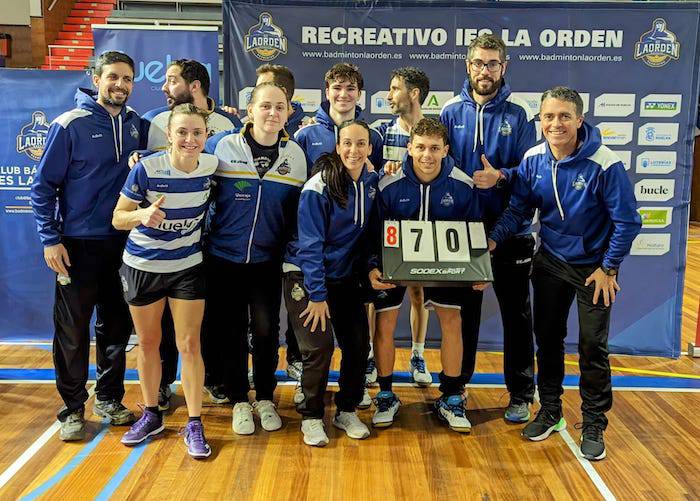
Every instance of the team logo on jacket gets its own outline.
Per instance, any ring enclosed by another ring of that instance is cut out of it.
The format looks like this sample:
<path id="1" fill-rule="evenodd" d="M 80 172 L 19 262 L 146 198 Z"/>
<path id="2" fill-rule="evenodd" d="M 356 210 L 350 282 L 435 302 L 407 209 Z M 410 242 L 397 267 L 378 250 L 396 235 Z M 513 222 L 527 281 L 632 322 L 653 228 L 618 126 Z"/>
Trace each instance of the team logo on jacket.
<path id="1" fill-rule="evenodd" d="M 132 123 L 130 130 L 130 134 L 132 138 L 138 140 L 139 136 L 139 133 L 136 127 Z"/>
<path id="2" fill-rule="evenodd" d="M 295 282 L 290 293 L 292 299 L 296 301 L 300 301 L 304 298 L 305 294 L 304 290 L 303 289 L 299 284 Z"/>
<path id="3" fill-rule="evenodd" d="M 290 167 L 287 159 L 283 159 L 285 160 L 278 166 L 277 171 L 280 175 L 286 175 L 290 173 L 291 169 L 291 167 Z"/>
<path id="4" fill-rule="evenodd" d="M 134 193 L 138 193 L 140 189 L 139 185 L 137 184 L 132 184 L 131 187 L 131 191 Z"/>
<path id="5" fill-rule="evenodd" d="M 23 153 L 33 160 L 39 161 L 43 153 L 49 128 L 49 124 L 43 111 L 36 111 L 32 113 L 32 121 L 22 126 L 19 133 L 16 137 L 17 145 L 16 150 L 19 154 Z"/>
<path id="6" fill-rule="evenodd" d="M 444 207 L 449 207 L 454 205 L 454 200 L 452 195 L 448 192 L 442 197 L 440 204 Z"/>
<path id="7" fill-rule="evenodd" d="M 252 185 L 251 183 L 247 181 L 242 180 L 237 182 L 233 185 L 238 191 L 242 192 L 247 188 L 251 187 Z"/>
<path id="8" fill-rule="evenodd" d="M 580 174 L 579 174 L 576 179 L 572 182 L 572 186 L 575 190 L 580 191 L 584 190 L 587 186 L 587 182 L 585 178 Z"/>
<path id="9" fill-rule="evenodd" d="M 284 35 L 282 29 L 274 24 L 271 14 L 264 12 L 259 15 L 259 23 L 251 27 L 248 32 L 244 37 L 244 42 L 245 50 L 252 53 L 258 59 L 264 61 L 270 61 L 275 59 L 278 55 L 287 53 L 287 39 Z"/>
<path id="10" fill-rule="evenodd" d="M 652 29 L 642 34 L 639 41 L 635 44 L 634 57 L 635 60 L 643 60 L 645 64 L 651 67 L 662 67 L 672 60 L 679 60 L 680 45 L 675 34 L 667 29 L 666 21 L 662 18 L 656 18 L 652 23 Z"/>
<path id="11" fill-rule="evenodd" d="M 512 134 L 512 128 L 510 124 L 507 119 L 504 119 L 499 128 L 499 133 L 503 136 L 508 136 Z"/>
<path id="12" fill-rule="evenodd" d="M 367 194 L 368 198 L 373 200 L 376 196 L 376 190 L 374 187 L 370 187 L 367 192 Z"/>

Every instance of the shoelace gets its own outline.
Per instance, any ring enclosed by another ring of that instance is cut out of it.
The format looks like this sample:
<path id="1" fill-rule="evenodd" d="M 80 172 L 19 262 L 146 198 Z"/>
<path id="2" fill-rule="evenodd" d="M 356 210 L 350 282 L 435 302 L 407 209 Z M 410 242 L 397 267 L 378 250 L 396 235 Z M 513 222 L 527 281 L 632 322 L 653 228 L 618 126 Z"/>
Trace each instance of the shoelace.
<path id="1" fill-rule="evenodd" d="M 539 423 L 543 423 L 552 422 L 556 423 L 560 420 L 557 418 L 549 411 L 547 409 L 541 408 L 538 413 L 534 421 Z"/>
<path id="2" fill-rule="evenodd" d="M 446 405 L 451 412 L 456 416 L 460 417 L 464 417 L 466 416 L 466 412 L 464 407 L 463 404 L 450 404 L 446 402 Z"/>
<path id="3" fill-rule="evenodd" d="M 204 447 L 206 442 L 204 435 L 203 427 L 201 423 L 196 421 L 192 421 L 194 422 L 189 423 L 185 428 L 180 434 L 188 434 L 189 442 L 198 446 Z"/>
<path id="4" fill-rule="evenodd" d="M 394 398 L 379 398 L 375 399 L 375 404 L 379 412 L 384 412 L 388 411 L 394 402 Z"/>
<path id="5" fill-rule="evenodd" d="M 603 428 L 595 424 L 575 423 L 574 428 L 578 430 L 582 430 L 582 435 L 584 439 L 590 440 L 596 442 L 601 442 L 603 435 Z"/>
<path id="6" fill-rule="evenodd" d="M 324 431 L 322 422 L 320 420 L 318 421 L 314 421 L 314 422 L 310 424 L 310 430 L 311 432 L 315 432 Z"/>
<path id="7" fill-rule="evenodd" d="M 150 425 L 152 421 L 155 416 L 151 413 L 146 411 L 144 407 L 140 406 L 145 411 L 140 419 L 135 422 L 131 430 L 139 432 L 144 428 Z"/>
<path id="8" fill-rule="evenodd" d="M 411 364 L 415 367 L 417 371 L 421 373 L 425 373 L 426 371 L 426 364 L 424 359 L 419 357 L 412 357 Z"/>

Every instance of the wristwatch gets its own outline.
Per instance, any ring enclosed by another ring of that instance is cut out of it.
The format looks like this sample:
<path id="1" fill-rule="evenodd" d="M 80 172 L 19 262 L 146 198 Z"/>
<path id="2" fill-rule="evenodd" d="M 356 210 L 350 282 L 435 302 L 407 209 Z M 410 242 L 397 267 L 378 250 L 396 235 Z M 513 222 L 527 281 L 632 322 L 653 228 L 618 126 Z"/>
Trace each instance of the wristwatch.
<path id="1" fill-rule="evenodd" d="M 599 266 L 603 272 L 608 276 L 615 276 L 619 273 L 617 268 L 609 268 L 603 265 Z"/>
<path id="2" fill-rule="evenodd" d="M 507 184 L 507 180 L 505 176 L 502 172 L 499 171 L 499 177 L 495 185 L 497 189 L 499 189 L 504 188 Z"/>

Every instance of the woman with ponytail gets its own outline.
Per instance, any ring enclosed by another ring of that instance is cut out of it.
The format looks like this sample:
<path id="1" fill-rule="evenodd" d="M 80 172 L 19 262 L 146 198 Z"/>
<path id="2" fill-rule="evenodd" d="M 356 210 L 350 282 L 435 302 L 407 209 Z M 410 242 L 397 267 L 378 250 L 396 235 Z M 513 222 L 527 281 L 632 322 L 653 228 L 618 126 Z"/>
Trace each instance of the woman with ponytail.
<path id="1" fill-rule="evenodd" d="M 324 399 L 334 344 L 331 325 L 342 354 L 338 391 L 335 396 L 337 412 L 333 421 L 334 426 L 345 431 L 350 438 L 363 439 L 369 435 L 369 429 L 358 417 L 355 410 L 363 395 L 369 336 L 360 277 L 364 275 L 363 244 L 377 191 L 378 175 L 366 169 L 367 156 L 371 153 L 370 130 L 365 122 L 350 120 L 339 125 L 335 151 L 322 155 L 312 167 L 315 173 L 303 187 L 298 210 L 298 233 L 288 247 L 283 269 L 285 273 L 284 294 L 286 305 L 302 355 L 303 367 L 301 383 L 304 399 L 297 407 L 303 418 L 301 427 L 306 445 L 323 446 L 329 442 L 323 425 Z"/>

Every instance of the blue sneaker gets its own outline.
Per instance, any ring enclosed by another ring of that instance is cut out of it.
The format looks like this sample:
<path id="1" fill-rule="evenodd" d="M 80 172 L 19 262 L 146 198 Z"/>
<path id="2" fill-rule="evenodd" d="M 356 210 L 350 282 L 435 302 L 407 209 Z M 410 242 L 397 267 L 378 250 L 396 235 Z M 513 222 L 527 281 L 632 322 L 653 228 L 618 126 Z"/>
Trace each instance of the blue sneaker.
<path id="1" fill-rule="evenodd" d="M 466 416 L 466 411 L 464 407 L 464 402 L 461 395 L 452 395 L 450 396 L 444 395 L 435 401 L 435 408 L 438 416 L 441 420 L 445 421 L 452 430 L 462 433 L 471 433 L 471 424 Z"/>
<path id="2" fill-rule="evenodd" d="M 212 451 L 206 440 L 204 433 L 203 425 L 201 421 L 193 421 L 188 422 L 184 430 L 181 434 L 184 435 L 184 442 L 188 449 L 188 454 L 195 459 L 203 459 L 209 457 Z"/>
<path id="3" fill-rule="evenodd" d="M 139 420 L 134 423 L 128 431 L 122 437 L 121 442 L 126 445 L 135 445 L 140 443 L 147 439 L 148 437 L 156 435 L 164 430 L 163 419 L 153 412 L 144 409 L 143 414 Z"/>
<path id="4" fill-rule="evenodd" d="M 401 403 L 396 394 L 390 391 L 380 391 L 375 398 L 375 404 L 377 408 L 373 416 L 372 421 L 373 426 L 379 428 L 391 426 L 398 411 Z"/>
<path id="5" fill-rule="evenodd" d="M 515 402 L 511 400 L 504 414 L 505 420 L 514 423 L 524 423 L 528 422 L 530 418 L 530 414 L 529 405 L 527 402 Z"/>

